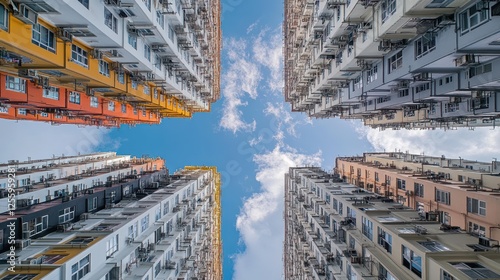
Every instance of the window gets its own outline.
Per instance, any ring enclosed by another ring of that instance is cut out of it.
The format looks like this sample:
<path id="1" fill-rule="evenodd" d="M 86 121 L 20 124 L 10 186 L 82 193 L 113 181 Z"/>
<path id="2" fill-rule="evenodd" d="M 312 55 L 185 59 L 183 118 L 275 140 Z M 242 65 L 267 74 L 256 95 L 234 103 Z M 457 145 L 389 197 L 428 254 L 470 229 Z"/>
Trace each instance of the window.
<path id="1" fill-rule="evenodd" d="M 381 9 L 382 23 L 383 23 L 391 16 L 395 13 L 396 9 L 396 1 L 398 0 L 386 0 L 382 1 Z"/>
<path id="2" fill-rule="evenodd" d="M 87 201 L 88 211 L 92 211 L 96 209 L 97 209 L 97 197 L 92 197 L 94 198 L 88 198 Z"/>
<path id="3" fill-rule="evenodd" d="M 161 28 L 164 29 L 164 14 L 163 16 L 162 11 L 158 10 L 157 9 L 156 15 L 157 15 L 156 19 Z"/>
<path id="4" fill-rule="evenodd" d="M 109 240 L 108 240 L 106 244 L 106 255 L 107 257 L 111 257 L 114 253 L 118 251 L 118 242 L 119 238 L 118 234 Z"/>
<path id="5" fill-rule="evenodd" d="M 372 82 L 378 79 L 377 78 L 378 69 L 377 65 L 376 65 L 371 68 L 371 69 L 367 71 L 367 84 Z"/>
<path id="6" fill-rule="evenodd" d="M 38 217 L 27 222 L 24 222 L 22 226 L 23 232 L 29 232 L 30 237 L 40 233 L 48 229 L 48 215 L 45 215 L 41 217 Z"/>
<path id="7" fill-rule="evenodd" d="M 115 102 L 113 101 L 108 101 L 108 110 L 111 111 L 115 111 Z"/>
<path id="8" fill-rule="evenodd" d="M 126 104 L 121 104 L 121 111 L 122 113 L 126 113 L 127 111 L 127 109 Z"/>
<path id="9" fill-rule="evenodd" d="M 89 0 L 78 0 L 80 3 L 88 9 L 89 9 Z"/>
<path id="10" fill-rule="evenodd" d="M 141 232 L 144 232 L 149 226 L 149 215 L 147 215 L 141 219 Z"/>
<path id="11" fill-rule="evenodd" d="M 99 59 L 99 73 L 104 76 L 109 77 L 110 73 L 109 67 L 109 63 L 101 59 L 100 61 Z"/>
<path id="12" fill-rule="evenodd" d="M 378 182 L 379 182 L 379 176 L 378 172 L 375 172 L 374 177 L 375 177 L 375 181 Z"/>
<path id="13" fill-rule="evenodd" d="M 90 272 L 90 254 L 72 266 L 71 273 L 72 273 L 71 280 L 78 280 L 82 278 Z"/>
<path id="14" fill-rule="evenodd" d="M 484 216 L 486 215 L 486 203 L 487 202 L 476 199 L 468 197 L 467 198 L 467 212 Z"/>
<path id="15" fill-rule="evenodd" d="M 88 67 L 88 55 L 87 51 L 84 50 L 76 45 L 73 44 L 72 47 L 72 61 L 85 67 Z"/>
<path id="16" fill-rule="evenodd" d="M 480 1 L 463 12 L 459 14 L 459 21 L 461 33 L 464 34 L 470 31 L 488 20 L 488 16 L 489 11 L 488 7 L 488 3 Z"/>
<path id="17" fill-rule="evenodd" d="M 151 59 L 151 49 L 149 45 L 145 44 L 144 47 L 144 56 L 149 62 Z"/>
<path id="18" fill-rule="evenodd" d="M 436 241 L 420 241 L 416 243 L 418 243 L 424 247 L 431 252 L 438 252 L 445 251 L 449 251 L 451 250 L 447 247 Z"/>
<path id="19" fill-rule="evenodd" d="M 128 35 L 128 43 L 135 49 L 137 49 L 137 37 L 133 34 L 129 32 Z"/>
<path id="20" fill-rule="evenodd" d="M 148 85 L 144 85 L 143 88 L 143 90 L 144 94 L 149 95 L 150 93 L 150 89 Z"/>
<path id="21" fill-rule="evenodd" d="M 361 89 L 363 85 L 362 82 L 362 77 L 361 75 L 357 77 L 356 77 L 353 82 L 353 91 L 358 90 L 356 89 Z"/>
<path id="22" fill-rule="evenodd" d="M 421 277 L 422 270 L 421 263 L 421 257 L 413 252 L 413 251 L 403 245 L 402 246 L 402 262 L 403 266 L 410 270 L 414 273 L 420 277 Z"/>
<path id="23" fill-rule="evenodd" d="M 396 279 L 383 265 L 379 264 L 379 279 L 390 280 L 396 280 Z"/>
<path id="24" fill-rule="evenodd" d="M 55 87 L 48 87 L 43 89 L 43 94 L 41 95 L 45 98 L 57 100 L 59 100 L 59 88 Z"/>
<path id="25" fill-rule="evenodd" d="M 388 73 L 390 73 L 402 67 L 403 64 L 402 51 L 399 51 L 399 52 L 395 54 L 388 59 L 389 69 Z"/>
<path id="26" fill-rule="evenodd" d="M 485 227 L 472 222 L 469 222 L 468 225 L 468 232 L 471 233 L 476 234 L 480 236 L 485 236 Z"/>
<path id="27" fill-rule="evenodd" d="M 414 44 L 415 44 L 415 59 L 418 59 L 433 51 L 435 49 L 436 45 L 436 35 L 433 33 L 426 33 L 421 37 L 416 40 Z"/>
<path id="28" fill-rule="evenodd" d="M 104 13 L 105 25 L 107 26 L 116 33 L 117 33 L 117 19 L 105 6 L 104 8 Z"/>
<path id="29" fill-rule="evenodd" d="M 72 206 L 59 211 L 59 224 L 62 224 L 70 221 L 74 219 L 75 206 Z"/>
<path id="30" fill-rule="evenodd" d="M 362 232 L 365 236 L 371 240 L 373 240 L 373 222 L 367 218 L 363 216 L 362 219 Z"/>
<path id="31" fill-rule="evenodd" d="M 490 63 L 486 64 L 485 64 L 474 67 L 470 67 L 468 71 L 469 72 L 466 72 L 468 78 L 471 78 L 475 76 L 490 72 L 492 71 L 492 64 Z"/>
<path id="32" fill-rule="evenodd" d="M 157 208 L 155 212 L 155 221 L 158 221 L 161 217 L 161 208 Z"/>
<path id="33" fill-rule="evenodd" d="M 378 227 L 378 244 L 382 246 L 387 252 L 392 253 L 392 235 L 386 232 L 382 228 Z"/>
<path id="34" fill-rule="evenodd" d="M 22 115 L 26 116 L 27 114 L 27 110 L 23 108 L 18 108 L 18 115 Z"/>
<path id="35" fill-rule="evenodd" d="M 8 20 L 9 18 L 8 11 L 5 7 L 4 5 L 0 5 L 0 28 L 5 29 L 3 30 L 8 30 Z"/>
<path id="36" fill-rule="evenodd" d="M 163 208 L 163 215 L 164 215 L 168 214 L 170 209 L 169 208 L 169 203 L 168 201 L 164 203 Z"/>
<path id="37" fill-rule="evenodd" d="M 80 104 L 80 93 L 72 91 L 71 91 L 69 95 L 69 102 L 72 103 L 76 104 Z"/>
<path id="38" fill-rule="evenodd" d="M 155 55 L 155 67 L 160 70 L 161 70 L 161 64 L 162 60 L 160 56 L 159 55 Z"/>
<path id="39" fill-rule="evenodd" d="M 10 76 L 6 76 L 6 89 L 23 93 L 26 93 L 26 80 L 19 78 Z"/>
<path id="40" fill-rule="evenodd" d="M 137 222 L 133 224 L 134 225 L 129 226 L 128 231 L 128 237 L 132 239 L 133 239 L 138 236 L 138 226 Z"/>
<path id="41" fill-rule="evenodd" d="M 35 24 L 32 28 L 32 43 L 42 48 L 55 53 L 55 34 L 47 28 L 39 24 Z"/>
<path id="42" fill-rule="evenodd" d="M 401 179 L 397 178 L 397 188 L 402 190 L 406 190 L 406 181 Z"/>
<path id="43" fill-rule="evenodd" d="M 98 98 L 94 96 L 91 96 L 90 99 L 90 106 L 94 108 L 98 108 L 99 102 L 98 103 Z"/>
<path id="44" fill-rule="evenodd" d="M 138 84 L 136 80 L 131 80 L 131 87 L 136 90 L 137 90 Z"/>
<path id="45" fill-rule="evenodd" d="M 444 270 L 441 269 L 441 279 L 439 280 L 455 280 L 455 278 L 450 274 Z"/>
<path id="46" fill-rule="evenodd" d="M 144 3 L 148 9 L 149 10 L 151 11 L 151 0 L 143 0 Z"/>
<path id="47" fill-rule="evenodd" d="M 443 191 L 438 189 L 436 189 L 435 196 L 435 201 L 443 203 L 447 205 L 449 205 L 451 204 L 451 200 L 450 193 L 448 192 Z"/>
<path id="48" fill-rule="evenodd" d="M 450 262 L 449 264 L 453 266 L 455 268 L 468 276 L 473 279 L 496 279 L 500 278 L 500 274 L 498 274 L 495 272 L 485 267 L 481 264 L 476 262 Z"/>
<path id="49" fill-rule="evenodd" d="M 414 192 L 416 196 L 420 197 L 424 197 L 424 188 L 423 184 L 419 183 L 414 183 Z"/>
<path id="50" fill-rule="evenodd" d="M 117 75 L 117 80 L 120 84 L 124 84 L 125 82 L 125 76 L 124 72 L 118 72 Z"/>

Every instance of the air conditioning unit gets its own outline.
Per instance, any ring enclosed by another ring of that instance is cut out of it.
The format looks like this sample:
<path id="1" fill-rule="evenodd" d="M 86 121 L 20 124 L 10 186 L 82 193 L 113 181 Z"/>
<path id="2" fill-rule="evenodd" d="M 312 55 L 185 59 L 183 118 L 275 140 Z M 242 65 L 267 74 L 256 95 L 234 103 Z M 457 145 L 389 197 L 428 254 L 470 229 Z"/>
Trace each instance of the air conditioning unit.
<path id="1" fill-rule="evenodd" d="M 58 37 L 64 41 L 67 42 L 72 42 L 73 38 L 73 35 L 67 30 L 63 29 L 59 29 L 58 32 Z"/>
<path id="2" fill-rule="evenodd" d="M 450 103 L 460 103 L 462 101 L 460 97 L 450 97 Z"/>
<path id="3" fill-rule="evenodd" d="M 18 248 L 18 249 L 22 250 L 26 248 L 31 245 L 31 239 L 24 239 L 22 240 L 16 240 L 16 248 Z"/>
<path id="4" fill-rule="evenodd" d="M 92 58 L 97 59 L 102 59 L 103 57 L 103 56 L 102 52 L 97 49 L 93 49 L 90 53 Z"/>
<path id="5" fill-rule="evenodd" d="M 30 69 L 26 69 L 20 68 L 22 69 L 18 69 L 18 76 L 21 77 L 28 78 L 32 78 L 37 77 L 37 71 L 35 70 Z"/>
<path id="6" fill-rule="evenodd" d="M 87 192 L 89 194 L 94 194 L 94 190 L 92 189 L 88 189 Z"/>
<path id="7" fill-rule="evenodd" d="M 16 17 L 25 23 L 28 24 L 34 25 L 38 23 L 38 14 L 26 5 L 24 4 L 19 4 L 19 6 L 18 11 L 14 13 L 15 18 Z"/>
<path id="8" fill-rule="evenodd" d="M 493 246 L 498 244 L 498 241 L 490 239 L 486 237 L 482 236 L 480 236 L 479 239 L 479 245 L 481 245 L 487 247 L 493 247 Z"/>
<path id="9" fill-rule="evenodd" d="M 392 44 L 390 40 L 383 40 L 381 41 L 380 42 L 378 48 L 379 51 L 385 51 L 390 49 L 392 45 Z"/>
<path id="10" fill-rule="evenodd" d="M 49 88 L 50 86 L 49 78 L 47 77 L 45 77 L 39 76 L 37 82 L 36 80 L 36 84 L 40 86 L 45 89 Z"/>
<path id="11" fill-rule="evenodd" d="M 472 54 L 466 54 L 468 55 L 464 55 L 456 59 L 455 60 L 455 64 L 457 67 L 462 66 L 467 66 L 467 65 L 475 63 L 475 56 Z"/>
<path id="12" fill-rule="evenodd" d="M 419 73 L 413 76 L 413 80 L 416 81 L 425 81 L 429 80 L 430 76 L 428 72 L 423 72 L 425 73 Z"/>
<path id="13" fill-rule="evenodd" d="M 82 213 L 80 216 L 80 220 L 83 221 L 90 219 L 89 218 L 89 213 Z"/>

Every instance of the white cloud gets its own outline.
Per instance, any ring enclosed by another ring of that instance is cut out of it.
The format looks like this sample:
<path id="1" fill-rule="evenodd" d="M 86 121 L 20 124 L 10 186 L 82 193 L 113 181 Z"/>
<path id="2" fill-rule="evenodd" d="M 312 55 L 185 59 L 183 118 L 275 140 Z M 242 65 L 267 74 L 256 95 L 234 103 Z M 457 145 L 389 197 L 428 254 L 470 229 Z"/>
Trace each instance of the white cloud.
<path id="1" fill-rule="evenodd" d="M 235 133 L 239 131 L 254 131 L 256 125 L 255 121 L 251 122 L 245 122 L 242 118 L 242 112 L 239 108 L 248 104 L 242 99 L 247 95 L 254 100 L 257 96 L 257 87 L 261 78 L 261 73 L 257 64 L 253 63 L 246 52 L 247 44 L 244 40 L 229 39 L 225 43 L 227 50 L 229 68 L 223 75 L 222 79 L 223 81 L 222 96 L 224 97 L 223 110 L 223 114 L 220 122 L 220 126 Z"/>
<path id="2" fill-rule="evenodd" d="M 321 154 L 308 155 L 300 154 L 289 148 L 277 145 L 273 151 L 263 154 L 255 155 L 254 162 L 259 166 L 255 178 L 260 184 L 261 192 L 255 194 L 245 201 L 240 213 L 237 218 L 237 228 L 240 233 L 241 239 L 245 246 L 245 251 L 234 257 L 234 280 L 259 279 L 282 279 L 283 264 L 282 260 L 284 228 L 283 221 L 284 174 L 288 172 L 289 168 L 295 166 L 314 165 L 319 166 L 321 162 Z"/>
<path id="3" fill-rule="evenodd" d="M 304 115 L 300 114 L 291 115 L 289 106 L 284 104 L 283 102 L 278 103 L 274 103 L 268 102 L 266 107 L 264 110 L 264 114 L 268 116 L 270 115 L 274 117 L 278 120 L 278 132 L 275 137 L 275 140 L 282 141 L 285 136 L 283 130 L 283 126 L 289 136 L 298 137 L 300 136 L 297 133 L 296 127 L 299 125 L 306 124 L 312 125 L 310 118 Z"/>
<path id="4" fill-rule="evenodd" d="M 255 41 L 253 48 L 254 59 L 269 70 L 271 74 L 270 78 L 267 82 L 270 89 L 273 91 L 281 93 L 283 85 L 282 70 L 282 46 L 281 29 L 279 29 L 269 36 L 267 35 L 268 31 L 266 30 L 261 31 L 259 35 Z"/>
<path id="5" fill-rule="evenodd" d="M 78 153 L 86 153 L 93 152 L 104 142 L 108 142 L 107 136 L 108 130 L 104 128 L 88 127 L 79 128 L 75 125 L 66 125 L 54 126 L 47 123 L 27 121 L 14 121 L 1 119 L 0 122 L 0 130 L 2 133 L 0 140 L 0 145 L 2 148 L 2 153 L 0 153 L 0 162 L 5 162 L 9 160 L 26 160 L 30 157 L 36 159 L 51 157 L 54 155 L 74 155 Z"/>
<path id="6" fill-rule="evenodd" d="M 493 157 L 500 158 L 500 145 L 498 145 L 500 137 L 500 129 L 484 128 L 477 128 L 470 130 L 466 128 L 462 128 L 454 130 L 388 130 L 382 131 L 365 127 L 358 128 L 358 132 L 370 142 L 376 151 L 395 151 L 396 149 L 402 151 L 408 151 L 411 153 L 424 153 L 428 155 L 438 156 L 443 155 L 450 157 L 456 158 L 460 157 L 475 160 L 491 161 Z"/>
<path id="7" fill-rule="evenodd" d="M 227 57 L 227 62 L 228 66 L 222 76 L 223 83 L 222 88 L 223 103 L 222 116 L 219 126 L 235 133 L 239 131 L 254 132 L 256 125 L 255 121 L 251 122 L 244 120 L 242 108 L 248 106 L 248 98 L 255 100 L 259 95 L 258 91 L 263 80 L 270 90 L 276 92 L 281 92 L 282 84 L 282 52 L 281 33 L 279 29 L 272 33 L 266 29 L 258 33 L 256 37 L 247 40 L 231 38 L 226 40 L 224 44 Z M 251 32 L 255 27 L 256 23 L 248 27 Z M 270 75 L 263 75 L 264 70 L 269 71 Z"/>

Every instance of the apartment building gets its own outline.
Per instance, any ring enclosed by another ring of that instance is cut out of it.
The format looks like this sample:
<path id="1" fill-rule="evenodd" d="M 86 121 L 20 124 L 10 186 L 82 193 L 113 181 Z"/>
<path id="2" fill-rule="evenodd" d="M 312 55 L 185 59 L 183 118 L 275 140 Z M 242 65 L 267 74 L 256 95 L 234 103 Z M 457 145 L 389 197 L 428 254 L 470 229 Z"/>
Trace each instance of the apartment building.
<path id="1" fill-rule="evenodd" d="M 55 123 L 70 123 L 82 125 L 115 126 L 122 124 L 159 123 L 162 118 L 177 117 L 187 118 L 196 112 L 208 112 L 212 103 L 220 97 L 220 57 L 221 41 L 220 18 L 220 0 L 43 0 L 37 1 L 1 0 L 0 7 L 0 118 L 13 119 L 22 119 Z"/>
<path id="2" fill-rule="evenodd" d="M 386 280 L 431 279 L 500 279 L 499 265 L 500 259 L 497 249 L 498 241 L 483 237 L 469 234 L 456 227 L 447 227 L 438 222 L 425 219 L 419 212 L 394 200 L 345 182 L 338 174 L 329 174 L 316 167 L 292 167 L 285 176 L 285 212 L 284 271 L 285 279 L 301 280 L 322 279 L 382 279 Z"/>
<path id="3" fill-rule="evenodd" d="M 292 111 L 305 112 L 311 117 L 322 118 L 338 117 L 348 119 L 362 119 L 365 125 L 382 129 L 427 129 L 461 127 L 494 126 L 500 124 L 499 116 L 500 46 L 499 42 L 500 6 L 499 1 L 463 0 L 438 1 L 434 0 L 316 0 L 285 0 L 284 35 L 285 99 L 291 103 Z"/>
<path id="4" fill-rule="evenodd" d="M 480 162 L 461 158 L 451 159 L 444 156 L 437 157 L 397 152 L 392 153 L 366 153 L 361 157 L 340 157 L 336 159 L 336 171 L 344 180 L 360 187 L 391 198 L 406 206 L 417 210 L 429 219 L 436 220 L 448 226 L 458 227 L 471 233 L 499 240 L 500 236 L 498 210 L 500 189 L 500 166 L 496 159 L 491 162 Z"/>
<path id="5" fill-rule="evenodd" d="M 58 199 L 33 205 L 28 209 L 16 209 L 14 219 L 21 235 L 16 241 L 16 257 L 15 272 L 7 269 L 12 266 L 9 262 L 9 251 L 0 254 L 0 279 L 91 279 L 222 279 L 220 221 L 220 176 L 214 167 L 187 167 L 171 175 L 165 168 L 141 172 L 118 181 L 89 189 L 85 192 L 69 193 L 69 199 Z M 7 214 L 2 214 L 4 220 L 13 217 Z M 8 231 L 7 225 L 2 225 L 2 231 Z"/>

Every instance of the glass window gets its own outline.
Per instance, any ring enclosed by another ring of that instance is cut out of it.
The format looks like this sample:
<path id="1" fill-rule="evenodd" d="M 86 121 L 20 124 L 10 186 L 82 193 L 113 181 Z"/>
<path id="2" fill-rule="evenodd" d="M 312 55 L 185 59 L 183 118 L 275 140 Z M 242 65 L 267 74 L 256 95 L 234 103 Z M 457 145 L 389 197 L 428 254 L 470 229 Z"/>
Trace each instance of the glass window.
<path id="1" fill-rule="evenodd" d="M 8 11 L 5 7 L 4 5 L 0 5 L 0 28 L 7 30 L 8 28 L 8 24 L 9 18 Z"/>
<path id="2" fill-rule="evenodd" d="M 10 76 L 6 76 L 6 89 L 23 93 L 26 93 L 26 80 L 19 78 Z"/>
<path id="3" fill-rule="evenodd" d="M 367 218 L 366 219 L 363 215 L 362 220 L 362 232 L 365 236 L 371 240 L 373 240 L 373 222 Z"/>
<path id="4" fill-rule="evenodd" d="M 383 0 L 381 6 L 381 11 L 382 23 L 383 23 L 395 13 L 396 9 L 396 0 Z"/>
<path id="5" fill-rule="evenodd" d="M 118 251 L 118 242 L 119 238 L 118 234 L 109 240 L 108 240 L 106 244 L 106 255 L 107 257 L 111 257 L 114 253 Z"/>
<path id="6" fill-rule="evenodd" d="M 71 270 L 72 276 L 71 275 L 71 280 L 77 280 L 81 279 L 90 272 L 90 254 L 89 254 L 78 262 L 72 266 Z"/>
<path id="7" fill-rule="evenodd" d="M 149 45 L 145 44 L 144 47 L 144 56 L 149 62 L 151 59 L 151 49 Z"/>
<path id="8" fill-rule="evenodd" d="M 487 21 L 489 17 L 489 9 L 486 2 L 480 1 L 469 8 L 460 14 L 459 17 L 460 23 L 459 21 L 461 33 L 464 34 L 468 32 Z"/>
<path id="9" fill-rule="evenodd" d="M 77 0 L 88 9 L 89 9 L 89 0 Z"/>
<path id="10" fill-rule="evenodd" d="M 43 95 L 41 95 L 45 98 L 53 99 L 55 100 L 59 100 L 59 88 L 55 87 L 48 87 L 43 89 Z"/>
<path id="11" fill-rule="evenodd" d="M 115 111 L 115 102 L 113 101 L 108 101 L 108 110 L 111 111 Z"/>
<path id="12" fill-rule="evenodd" d="M 128 36 L 128 43 L 135 49 L 137 49 L 137 37 L 133 34 L 129 33 Z"/>
<path id="13" fill-rule="evenodd" d="M 80 93 L 72 91 L 71 91 L 69 95 L 69 102 L 76 104 L 80 104 Z"/>
<path id="14" fill-rule="evenodd" d="M 413 251 L 403 245 L 402 246 L 402 262 L 403 266 L 410 270 L 418 276 L 421 277 L 422 272 L 421 261 L 421 257 L 413 252 Z"/>
<path id="15" fill-rule="evenodd" d="M 164 16 L 160 10 L 157 10 L 156 15 L 156 19 L 162 29 L 164 29 Z"/>
<path id="16" fill-rule="evenodd" d="M 127 109 L 126 104 L 121 104 L 121 109 L 122 113 L 126 113 L 127 111 Z"/>
<path id="17" fill-rule="evenodd" d="M 436 189 L 435 198 L 436 201 L 439 202 L 443 203 L 447 205 L 449 205 L 451 204 L 451 200 L 450 193 L 448 192 L 443 191 L 438 189 Z"/>
<path id="18" fill-rule="evenodd" d="M 97 108 L 99 104 L 98 99 L 97 97 L 93 96 L 91 96 L 90 99 L 90 106 L 94 108 Z"/>
<path id="19" fill-rule="evenodd" d="M 402 67 L 403 65 L 402 51 L 399 51 L 399 52 L 392 56 L 388 59 L 389 68 L 388 71 L 390 73 Z"/>
<path id="20" fill-rule="evenodd" d="M 460 271 L 468 276 L 473 279 L 496 279 L 500 278 L 500 274 L 498 274 L 495 272 L 485 267 L 481 264 L 476 262 L 450 262 L 449 264 Z"/>
<path id="21" fill-rule="evenodd" d="M 117 75 L 117 80 L 120 84 L 124 84 L 125 82 L 125 76 L 124 72 L 118 72 Z"/>
<path id="22" fill-rule="evenodd" d="M 435 49 L 436 45 L 436 34 L 432 33 L 426 33 L 421 37 L 416 40 L 414 44 L 415 44 L 415 58 L 417 59 L 422 57 L 431 52 Z"/>
<path id="23" fill-rule="evenodd" d="M 419 197 L 423 197 L 424 195 L 424 185 L 420 183 L 414 183 L 414 191 L 415 195 Z"/>
<path id="24" fill-rule="evenodd" d="M 72 61 L 85 67 L 88 67 L 88 52 L 80 47 L 76 45 L 73 44 L 72 47 Z"/>
<path id="25" fill-rule="evenodd" d="M 484 216 L 486 215 L 486 203 L 485 201 L 481 201 L 477 199 L 473 198 L 467 197 L 467 210 L 469 213 L 478 214 Z"/>
<path id="26" fill-rule="evenodd" d="M 55 53 L 55 34 L 47 28 L 39 24 L 35 24 L 32 28 L 32 43 L 42 48 Z"/>
<path id="27" fill-rule="evenodd" d="M 117 27 L 117 18 L 105 7 L 104 6 L 104 11 L 105 25 L 107 26 L 116 33 L 117 33 L 118 28 Z"/>
<path id="28" fill-rule="evenodd" d="M 101 59 L 100 61 L 99 59 L 99 73 L 102 75 L 109 77 L 110 74 L 109 63 Z"/>
<path id="29" fill-rule="evenodd" d="M 75 206 L 72 206 L 59 211 L 59 224 L 62 224 L 70 221 L 74 219 Z"/>

